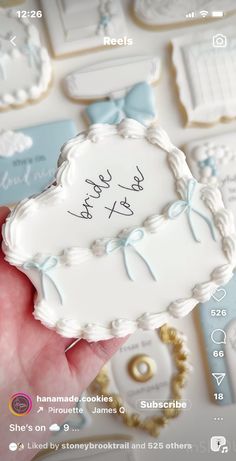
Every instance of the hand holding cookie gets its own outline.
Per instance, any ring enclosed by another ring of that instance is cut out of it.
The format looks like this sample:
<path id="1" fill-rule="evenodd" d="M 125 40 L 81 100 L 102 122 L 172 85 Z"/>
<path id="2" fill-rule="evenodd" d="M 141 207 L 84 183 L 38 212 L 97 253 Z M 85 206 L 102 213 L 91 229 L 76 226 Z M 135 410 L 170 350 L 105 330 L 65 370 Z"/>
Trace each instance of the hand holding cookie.
<path id="1" fill-rule="evenodd" d="M 13 435 L 9 430 L 9 424 L 16 423 L 16 419 L 9 411 L 8 402 L 11 395 L 15 393 L 17 389 L 30 395 L 33 403 L 32 410 L 27 417 L 27 423 L 33 425 L 45 424 L 47 428 L 54 422 L 61 423 L 66 415 L 48 413 L 47 404 L 44 404 L 44 412 L 37 414 L 37 408 L 36 395 L 42 395 L 79 395 L 90 383 L 103 365 L 123 343 L 125 339 L 116 339 L 104 342 L 88 343 L 83 339 L 65 354 L 65 350 L 73 340 L 67 340 L 59 336 L 54 332 L 44 327 L 32 317 L 34 290 L 26 276 L 6 262 L 1 251 L 0 256 L 0 332 L 1 368 L 3 380 L 1 380 L 1 398 L 3 411 L 0 416 L 1 436 L 6 442 L 0 446 L 0 458 L 5 461 L 14 459 L 14 454 L 8 450 L 8 446 L 12 439 L 16 442 L 26 443 L 33 438 L 30 432 L 17 432 Z M 34 432 L 34 439 L 42 443 L 49 438 L 49 431 L 44 432 Z M 33 458 L 30 450 L 16 452 L 17 460 L 26 460 Z M 0 208 L 0 225 L 4 221 L 8 213 L 8 208 Z"/>

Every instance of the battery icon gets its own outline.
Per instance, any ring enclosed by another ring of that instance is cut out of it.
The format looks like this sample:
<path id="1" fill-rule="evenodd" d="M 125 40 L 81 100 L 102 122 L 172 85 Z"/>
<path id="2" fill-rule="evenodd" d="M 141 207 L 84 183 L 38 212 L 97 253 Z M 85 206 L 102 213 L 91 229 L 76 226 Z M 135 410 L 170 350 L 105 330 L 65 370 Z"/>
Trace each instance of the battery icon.
<path id="1" fill-rule="evenodd" d="M 224 16 L 224 12 L 222 11 L 212 11 L 212 17 L 219 18 Z"/>

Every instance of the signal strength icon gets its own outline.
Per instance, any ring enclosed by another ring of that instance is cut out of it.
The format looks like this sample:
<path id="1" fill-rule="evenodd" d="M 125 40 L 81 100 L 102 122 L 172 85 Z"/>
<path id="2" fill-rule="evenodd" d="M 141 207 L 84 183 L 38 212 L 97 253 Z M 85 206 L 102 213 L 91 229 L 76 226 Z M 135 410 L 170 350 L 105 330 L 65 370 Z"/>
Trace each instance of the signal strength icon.
<path id="1" fill-rule="evenodd" d="M 199 14 L 204 18 L 207 16 L 208 16 L 208 11 L 204 10 L 202 10 L 202 12 L 201 10 Z"/>
<path id="2" fill-rule="evenodd" d="M 194 18 L 196 16 L 195 12 L 190 12 L 186 14 L 186 18 Z"/>

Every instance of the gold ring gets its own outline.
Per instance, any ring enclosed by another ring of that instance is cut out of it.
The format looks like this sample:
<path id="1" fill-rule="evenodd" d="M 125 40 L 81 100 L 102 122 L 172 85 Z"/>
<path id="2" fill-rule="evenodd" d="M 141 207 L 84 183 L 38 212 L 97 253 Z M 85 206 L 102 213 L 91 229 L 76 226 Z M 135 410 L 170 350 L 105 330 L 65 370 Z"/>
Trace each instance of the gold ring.
<path id="1" fill-rule="evenodd" d="M 128 366 L 128 370 L 130 375 L 135 381 L 140 382 L 145 382 L 151 379 L 155 373 L 156 371 L 156 364 L 155 362 L 150 356 L 142 354 L 139 354 L 134 357 L 129 361 Z"/>
<path id="2" fill-rule="evenodd" d="M 162 428 L 166 426 L 172 418 L 176 418 L 181 411 L 177 409 L 163 409 L 160 416 L 154 415 L 154 416 L 142 418 L 139 414 L 127 411 L 123 414 L 120 414 L 119 409 L 125 406 L 125 403 L 120 395 L 116 393 L 112 393 L 109 389 L 110 385 L 110 380 L 109 373 L 106 367 L 103 367 L 95 379 L 92 389 L 95 394 L 108 396 L 110 399 L 107 407 L 115 409 L 120 416 L 122 420 L 127 426 L 141 429 L 149 433 L 151 436 L 158 437 Z M 186 351 L 186 343 L 181 333 L 179 333 L 176 329 L 165 324 L 157 332 L 160 339 L 167 347 L 171 346 L 171 353 L 173 357 L 173 361 L 178 373 L 173 374 L 171 381 L 171 394 L 170 398 L 174 400 L 179 400 L 182 398 L 183 388 L 185 387 L 189 370 L 189 357 Z M 148 362 L 153 360 L 149 356 L 143 355 L 139 355 L 132 358 L 127 366 L 132 377 L 134 376 L 133 371 L 133 360 L 141 357 L 148 358 Z M 145 371 L 144 367 L 141 371 Z"/>

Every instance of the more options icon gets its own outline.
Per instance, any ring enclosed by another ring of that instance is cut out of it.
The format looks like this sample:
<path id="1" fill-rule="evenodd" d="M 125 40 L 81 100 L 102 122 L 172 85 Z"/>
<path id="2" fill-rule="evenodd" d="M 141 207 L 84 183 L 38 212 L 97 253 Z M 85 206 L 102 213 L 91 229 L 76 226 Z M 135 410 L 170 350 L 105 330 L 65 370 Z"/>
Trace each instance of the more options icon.
<path id="1" fill-rule="evenodd" d="M 212 41 L 213 47 L 218 48 L 223 48 L 227 47 L 227 37 L 224 35 L 220 33 L 215 35 L 214 34 Z"/>

